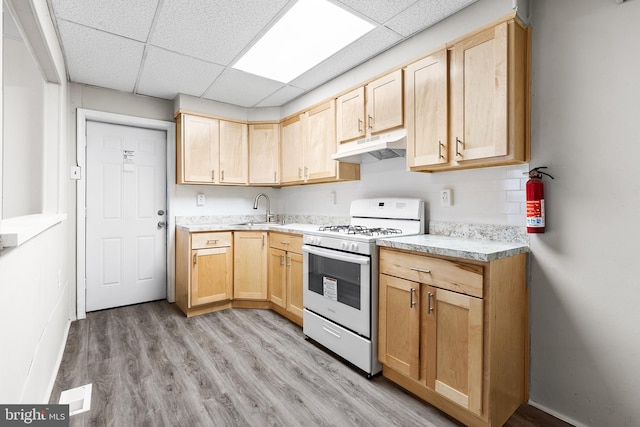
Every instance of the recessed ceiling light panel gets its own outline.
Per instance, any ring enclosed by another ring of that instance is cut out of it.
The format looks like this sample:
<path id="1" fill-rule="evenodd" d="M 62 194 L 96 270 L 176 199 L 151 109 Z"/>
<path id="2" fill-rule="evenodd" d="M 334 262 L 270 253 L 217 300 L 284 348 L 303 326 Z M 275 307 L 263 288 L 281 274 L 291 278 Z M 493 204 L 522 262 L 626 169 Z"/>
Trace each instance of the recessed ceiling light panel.
<path id="1" fill-rule="evenodd" d="M 374 28 L 372 24 L 325 0 L 299 0 L 233 67 L 233 68 L 281 82 L 287 83 L 353 42 Z"/>

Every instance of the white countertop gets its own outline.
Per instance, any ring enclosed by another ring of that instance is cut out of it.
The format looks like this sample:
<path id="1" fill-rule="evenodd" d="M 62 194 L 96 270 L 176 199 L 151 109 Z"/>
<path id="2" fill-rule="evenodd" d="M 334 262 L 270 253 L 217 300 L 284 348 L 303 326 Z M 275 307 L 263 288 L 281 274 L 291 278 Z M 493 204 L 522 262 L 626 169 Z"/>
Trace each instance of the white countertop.
<path id="1" fill-rule="evenodd" d="M 487 262 L 523 253 L 529 252 L 529 246 L 525 244 L 497 241 L 469 239 L 464 238 L 424 234 L 411 236 L 397 237 L 381 238 L 377 240 L 377 245 L 380 246 L 401 249 L 428 254 L 439 255 Z"/>

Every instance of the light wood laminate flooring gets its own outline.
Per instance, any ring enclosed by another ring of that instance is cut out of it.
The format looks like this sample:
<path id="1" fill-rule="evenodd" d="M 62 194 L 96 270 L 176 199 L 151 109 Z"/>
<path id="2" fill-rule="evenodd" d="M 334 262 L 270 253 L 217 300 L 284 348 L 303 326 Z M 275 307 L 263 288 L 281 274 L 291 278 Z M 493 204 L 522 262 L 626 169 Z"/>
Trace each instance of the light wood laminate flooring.
<path id="1" fill-rule="evenodd" d="M 93 383 L 91 411 L 71 417 L 71 426 L 386 426 L 459 426 L 457 422 L 433 407 L 415 398 L 381 376 L 368 380 L 360 373 L 305 339 L 301 328 L 269 310 L 231 309 L 187 319 L 166 300 L 89 313 L 86 320 L 72 322 L 62 362 L 49 403 L 57 403 L 62 390 Z M 507 425 L 522 427 L 545 425 L 554 417 L 540 419 L 536 411 L 527 407 L 514 415 Z"/>

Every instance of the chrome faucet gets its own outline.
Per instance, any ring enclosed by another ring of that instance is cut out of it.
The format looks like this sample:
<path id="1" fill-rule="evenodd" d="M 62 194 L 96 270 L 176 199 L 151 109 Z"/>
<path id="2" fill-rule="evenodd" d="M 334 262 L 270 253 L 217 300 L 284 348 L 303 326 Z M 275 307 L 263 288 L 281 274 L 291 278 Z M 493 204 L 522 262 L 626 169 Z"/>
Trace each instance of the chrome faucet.
<path id="1" fill-rule="evenodd" d="M 259 199 L 261 196 L 265 198 L 266 202 L 266 222 L 270 222 L 273 216 L 270 212 L 270 200 L 268 196 L 264 193 L 259 193 L 255 198 L 254 202 L 253 209 L 257 209 L 258 207 L 258 203 Z"/>

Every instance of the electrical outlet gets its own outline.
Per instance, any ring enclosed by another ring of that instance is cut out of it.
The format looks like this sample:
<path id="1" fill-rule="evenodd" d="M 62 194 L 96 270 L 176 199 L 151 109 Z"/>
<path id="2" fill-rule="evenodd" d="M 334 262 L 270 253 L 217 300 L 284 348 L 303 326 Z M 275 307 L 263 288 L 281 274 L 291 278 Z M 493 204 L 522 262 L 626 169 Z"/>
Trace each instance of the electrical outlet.
<path id="1" fill-rule="evenodd" d="M 204 206 L 205 204 L 205 195 L 201 193 L 200 193 L 198 194 L 197 195 L 197 206 Z"/>
<path id="2" fill-rule="evenodd" d="M 440 191 L 440 205 L 443 207 L 447 207 L 452 206 L 452 190 L 450 189 L 444 189 Z"/>

